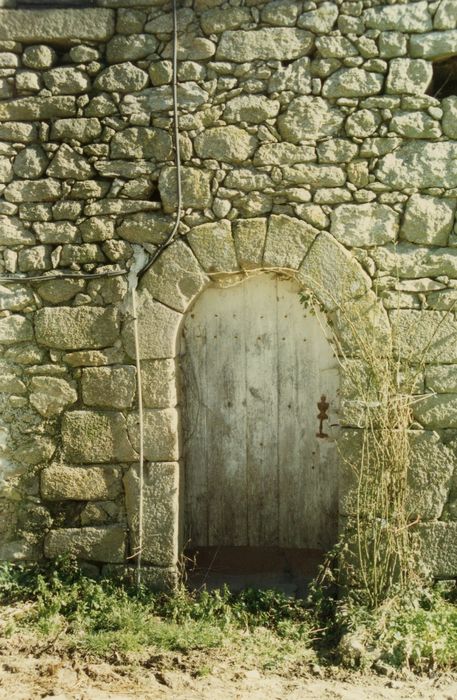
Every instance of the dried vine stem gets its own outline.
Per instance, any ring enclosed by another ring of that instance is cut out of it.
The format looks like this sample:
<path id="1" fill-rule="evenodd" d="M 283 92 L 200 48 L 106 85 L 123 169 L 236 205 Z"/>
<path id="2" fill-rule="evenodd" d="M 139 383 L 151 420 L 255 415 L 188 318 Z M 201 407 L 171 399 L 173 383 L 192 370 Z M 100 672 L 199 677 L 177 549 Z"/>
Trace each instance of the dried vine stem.
<path id="1" fill-rule="evenodd" d="M 411 460 L 410 433 L 413 421 L 412 404 L 419 399 L 415 391 L 422 358 L 414 358 L 414 365 L 406 358 L 401 357 L 388 338 L 381 333 L 377 336 L 362 306 L 358 311 L 356 304 L 341 304 L 334 301 L 335 313 L 345 330 L 343 341 L 330 319 L 331 339 L 342 370 L 342 435 L 339 441 L 340 462 L 343 473 L 340 482 L 345 490 L 340 500 L 343 505 L 341 541 L 338 547 L 341 582 L 362 603 L 374 608 L 399 588 L 406 589 L 417 581 L 417 559 L 411 533 L 410 501 L 408 490 L 408 476 Z M 321 306 L 311 294 L 301 299 L 316 310 Z"/>

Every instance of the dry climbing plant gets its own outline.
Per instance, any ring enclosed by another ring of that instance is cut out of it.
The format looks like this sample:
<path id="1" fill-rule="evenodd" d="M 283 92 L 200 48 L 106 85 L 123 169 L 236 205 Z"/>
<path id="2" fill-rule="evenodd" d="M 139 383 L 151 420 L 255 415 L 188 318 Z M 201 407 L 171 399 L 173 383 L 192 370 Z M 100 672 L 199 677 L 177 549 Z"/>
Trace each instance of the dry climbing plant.
<path id="1" fill-rule="evenodd" d="M 341 540 L 338 546 L 340 579 L 344 589 L 364 604 L 374 608 L 398 589 L 406 589 L 417 582 L 417 560 L 411 534 L 411 520 L 409 516 L 408 475 L 411 459 L 409 432 L 413 421 L 412 406 L 418 397 L 414 392 L 420 370 L 417 363 L 412 367 L 405 358 L 400 358 L 387 338 L 377 337 L 367 319 L 368 314 L 356 310 L 356 304 L 338 305 L 335 314 L 339 315 L 339 325 L 345 326 L 344 341 L 336 332 L 331 322 L 331 340 L 342 369 L 342 422 L 357 429 L 346 428 L 339 443 L 341 460 L 344 511 Z M 302 295 L 302 301 L 317 311 L 318 303 L 313 297 Z"/>
<path id="2" fill-rule="evenodd" d="M 391 346 L 384 347 L 363 333 L 363 319 L 344 319 L 350 324 L 360 362 L 354 361 L 346 357 L 344 362 L 345 382 L 354 398 L 358 421 L 358 449 L 340 449 L 345 467 L 353 477 L 354 487 L 352 494 L 348 494 L 348 516 L 345 531 L 345 543 L 341 563 L 350 588 L 358 592 L 368 605 L 375 607 L 397 588 L 406 589 L 415 579 L 417 569 L 411 533 L 408 503 L 408 475 L 411 459 L 409 432 L 412 424 L 412 402 L 418 399 L 414 395 L 415 378 L 395 355 Z M 355 431 L 347 430 L 346 442 Z"/>

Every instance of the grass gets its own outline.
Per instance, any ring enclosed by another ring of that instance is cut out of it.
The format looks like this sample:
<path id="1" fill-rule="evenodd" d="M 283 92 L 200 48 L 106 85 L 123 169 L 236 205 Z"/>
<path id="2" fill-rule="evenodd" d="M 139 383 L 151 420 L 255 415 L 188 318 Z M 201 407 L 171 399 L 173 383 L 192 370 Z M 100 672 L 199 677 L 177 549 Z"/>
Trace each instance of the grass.
<path id="1" fill-rule="evenodd" d="M 0 636 L 12 638 L 17 634 L 31 633 L 37 641 L 37 648 L 55 648 L 61 653 L 74 654 L 94 659 L 120 659 L 138 663 L 162 654 L 200 655 L 196 675 L 208 673 L 208 656 L 230 659 L 233 663 L 283 673 L 298 674 L 318 662 L 365 669 L 386 665 L 394 669 L 408 669 L 418 672 L 457 670 L 457 612 L 455 587 L 436 586 L 410 595 L 396 594 L 374 609 L 353 602 L 349 599 L 337 600 L 330 591 L 316 585 L 307 602 L 294 599 L 272 590 L 247 590 L 234 595 L 227 589 L 192 593 L 180 587 L 173 595 L 155 594 L 144 589 L 139 591 L 109 580 L 93 580 L 83 576 L 73 562 L 63 561 L 46 570 L 34 565 L 22 566 L 3 564 L 0 568 L 0 603 L 4 610 Z"/>
<path id="2" fill-rule="evenodd" d="M 302 601 L 291 599 L 275 591 L 259 591 L 247 590 L 235 595 L 227 589 L 192 593 L 181 587 L 173 594 L 154 594 L 145 589 L 137 590 L 110 580 L 92 580 L 82 575 L 73 562 L 59 562 L 57 568 L 44 570 L 37 566 L 0 565 L 0 603 L 11 608 L 24 607 L 24 613 L 14 614 L 14 622 L 3 628 L 3 636 L 10 636 L 21 630 L 26 630 L 46 640 L 58 639 L 59 649 L 88 656 L 109 659 L 115 654 L 131 658 L 136 655 L 172 652 L 188 653 L 209 650 L 221 650 L 265 669 L 273 669 L 300 662 L 310 656 L 310 640 L 312 633 L 312 618 Z"/>

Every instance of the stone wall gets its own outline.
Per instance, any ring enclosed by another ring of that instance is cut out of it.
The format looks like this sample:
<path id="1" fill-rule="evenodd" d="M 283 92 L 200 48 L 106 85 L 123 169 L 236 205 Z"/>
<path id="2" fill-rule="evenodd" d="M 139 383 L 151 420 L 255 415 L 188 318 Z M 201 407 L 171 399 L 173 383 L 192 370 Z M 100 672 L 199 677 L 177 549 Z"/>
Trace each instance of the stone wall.
<path id="1" fill-rule="evenodd" d="M 457 298 L 457 96 L 430 95 L 434 62 L 457 54 L 457 13 L 455 0 L 400 2 L 369 0 L 228 0 L 181 0 L 179 12 L 179 99 L 183 193 L 181 233 L 139 284 L 139 322 L 145 404 L 146 508 L 144 560 L 156 582 L 170 578 L 178 553 L 179 450 L 175 368 L 176 340 L 183 314 L 206 285 L 224 283 L 224 275 L 260 268 L 284 270 L 317 295 L 329 314 L 342 302 L 367 319 L 367 326 L 383 340 L 393 332 L 398 348 L 419 354 L 427 346 L 427 364 L 417 391 L 431 394 L 417 404 L 412 484 L 421 498 L 417 507 L 426 555 L 437 576 L 456 576 L 457 486 L 457 327 L 454 308 Z M 3 284 L 0 288 L 1 397 L 0 554 L 5 559 L 37 559 L 72 551 L 93 567 L 121 567 L 136 545 L 139 446 L 133 332 L 127 291 L 138 265 L 170 233 L 176 214 L 176 179 L 172 134 L 172 15 L 164 0 L 98 0 L 98 8 L 46 10 L 0 9 L 0 273 L 7 277 L 134 270 L 129 276 Z"/>

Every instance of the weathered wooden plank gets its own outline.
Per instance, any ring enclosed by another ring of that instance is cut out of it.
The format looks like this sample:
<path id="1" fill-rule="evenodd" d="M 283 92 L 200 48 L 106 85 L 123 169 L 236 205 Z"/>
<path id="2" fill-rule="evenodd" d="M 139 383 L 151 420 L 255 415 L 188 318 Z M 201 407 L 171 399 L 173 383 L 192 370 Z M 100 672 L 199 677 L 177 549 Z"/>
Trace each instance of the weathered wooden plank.
<path id="1" fill-rule="evenodd" d="M 278 343 L 276 311 L 277 298 L 276 279 L 263 275 L 251 279 L 244 283 L 244 310 L 246 381 L 245 391 L 246 433 L 246 461 L 248 500 L 248 544 L 255 546 L 277 545 L 279 536 L 278 507 Z"/>
<path id="2" fill-rule="evenodd" d="M 319 426 L 317 405 L 322 394 L 326 395 L 331 404 L 335 405 L 337 390 L 337 379 L 336 360 L 324 332 L 323 321 L 303 309 L 293 283 L 278 281 L 278 333 L 281 340 L 279 355 L 279 410 L 280 420 L 279 443 L 280 485 L 280 542 L 281 546 L 322 549 L 329 538 L 327 531 L 329 527 L 328 515 L 337 497 L 337 475 L 329 472 L 326 462 L 327 453 L 332 454 L 334 445 L 330 438 L 316 438 Z M 323 432 L 328 432 L 327 421 Z"/>
<path id="3" fill-rule="evenodd" d="M 208 525 L 209 529 L 208 544 L 237 545 L 245 544 L 247 536 L 246 478 L 245 459 L 245 423 L 243 402 L 245 395 L 244 330 L 241 320 L 243 290 L 237 286 L 220 290 L 213 289 L 214 294 L 208 295 L 209 313 L 207 308 L 210 341 L 207 351 L 206 378 L 208 386 L 208 428 L 207 432 L 208 446 Z"/>
<path id="4" fill-rule="evenodd" d="M 208 543 L 208 496 L 207 413 L 205 407 L 207 403 L 206 360 L 207 338 L 206 326 L 193 318 L 191 313 L 186 319 L 182 332 L 180 353 L 181 385 L 180 399 L 182 406 L 181 412 L 184 494 L 184 527 L 183 546 Z"/>

